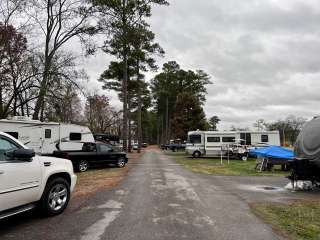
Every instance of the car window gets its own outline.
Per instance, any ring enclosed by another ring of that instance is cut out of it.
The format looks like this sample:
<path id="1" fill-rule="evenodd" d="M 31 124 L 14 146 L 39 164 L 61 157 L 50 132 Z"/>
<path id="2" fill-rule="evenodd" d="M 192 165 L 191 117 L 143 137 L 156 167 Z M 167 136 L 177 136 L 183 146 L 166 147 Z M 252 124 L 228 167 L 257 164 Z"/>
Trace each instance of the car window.
<path id="1" fill-rule="evenodd" d="M 5 154 L 8 152 L 12 151 L 19 148 L 19 147 L 12 142 L 7 139 L 1 138 L 0 139 L 0 161 L 6 161 L 7 159 Z"/>
<path id="2" fill-rule="evenodd" d="M 88 152 L 95 152 L 97 151 L 96 146 L 96 144 L 92 143 L 85 143 L 82 148 L 83 151 Z"/>
<path id="3" fill-rule="evenodd" d="M 108 152 L 113 148 L 109 145 L 100 145 L 100 151 L 103 152 Z"/>

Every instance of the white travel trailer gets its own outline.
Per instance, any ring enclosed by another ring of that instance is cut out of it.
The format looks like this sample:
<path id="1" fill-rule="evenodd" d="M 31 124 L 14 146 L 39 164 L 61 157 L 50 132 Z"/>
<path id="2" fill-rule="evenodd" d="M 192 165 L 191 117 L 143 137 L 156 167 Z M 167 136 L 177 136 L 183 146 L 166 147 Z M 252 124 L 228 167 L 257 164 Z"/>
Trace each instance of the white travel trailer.
<path id="1" fill-rule="evenodd" d="M 36 120 L 31 120 L 26 118 L 20 117 L 16 117 L 11 120 L 3 119 L 0 120 L 0 131 L 7 133 L 19 140 L 28 147 L 32 149 L 37 153 L 43 155 L 48 155 L 52 154 L 56 150 L 81 150 L 82 148 L 83 142 L 94 142 L 94 138 L 91 132 L 88 127 L 73 124 L 69 124 L 52 122 L 43 122 Z"/>
<path id="2" fill-rule="evenodd" d="M 195 157 L 206 156 L 216 156 L 225 155 L 229 153 L 237 155 L 240 158 L 248 153 L 249 148 L 252 147 L 270 145 L 275 145 L 280 146 L 280 137 L 278 131 L 229 131 L 231 132 L 223 131 L 193 131 L 188 133 L 188 140 L 186 146 L 186 153 Z"/>

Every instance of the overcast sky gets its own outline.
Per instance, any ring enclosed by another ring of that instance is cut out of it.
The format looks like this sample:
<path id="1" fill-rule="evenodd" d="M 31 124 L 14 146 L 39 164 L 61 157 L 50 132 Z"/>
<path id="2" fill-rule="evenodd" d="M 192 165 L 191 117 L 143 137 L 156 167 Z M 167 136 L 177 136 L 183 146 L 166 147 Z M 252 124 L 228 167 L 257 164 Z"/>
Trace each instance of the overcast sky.
<path id="1" fill-rule="evenodd" d="M 159 60 L 160 65 L 165 61 L 176 60 L 185 69 L 202 69 L 211 75 L 213 84 L 208 87 L 207 103 L 204 108 L 207 116 L 217 115 L 222 119 L 219 129 L 229 129 L 231 125 L 238 127 L 252 127 L 253 123 L 258 119 L 262 118 L 268 121 L 282 119 L 291 114 L 308 118 L 320 114 L 320 4 L 318 0 L 248 0 L 244 1 L 234 0 L 170 0 L 170 7 L 159 7 L 155 8 L 150 22 L 157 40 L 166 51 L 166 58 Z M 103 54 L 82 61 L 88 73 L 93 83 L 111 60 Z M 107 93 L 111 97 L 113 105 L 121 107 L 115 94 Z M 94 88 L 99 89 L 99 85 L 93 84 Z"/>

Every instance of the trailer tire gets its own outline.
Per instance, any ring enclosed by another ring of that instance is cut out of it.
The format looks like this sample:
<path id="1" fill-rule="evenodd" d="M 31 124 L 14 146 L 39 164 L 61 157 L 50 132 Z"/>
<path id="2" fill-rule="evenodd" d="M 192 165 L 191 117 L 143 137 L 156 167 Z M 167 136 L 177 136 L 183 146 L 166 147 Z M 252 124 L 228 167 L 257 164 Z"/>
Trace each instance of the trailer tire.
<path id="1" fill-rule="evenodd" d="M 201 152 L 200 151 L 196 151 L 193 153 L 193 157 L 196 158 L 200 158 L 201 156 Z"/>
<path id="2" fill-rule="evenodd" d="M 241 156 L 241 160 L 243 161 L 247 161 L 248 157 L 246 155 L 242 155 L 244 156 Z"/>

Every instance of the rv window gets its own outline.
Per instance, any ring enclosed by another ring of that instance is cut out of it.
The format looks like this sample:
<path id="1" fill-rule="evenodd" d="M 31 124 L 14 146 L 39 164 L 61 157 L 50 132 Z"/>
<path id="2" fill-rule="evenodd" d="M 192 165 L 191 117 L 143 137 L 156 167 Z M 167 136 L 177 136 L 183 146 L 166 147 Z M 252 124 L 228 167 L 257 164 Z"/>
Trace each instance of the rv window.
<path id="1" fill-rule="evenodd" d="M 51 137 L 51 129 L 45 129 L 45 137 L 46 139 L 50 139 Z"/>
<path id="2" fill-rule="evenodd" d="M 220 142 L 220 137 L 208 137 L 207 140 L 207 142 Z"/>
<path id="3" fill-rule="evenodd" d="M 235 137 L 222 137 L 222 142 L 229 142 L 227 143 L 235 142 Z"/>
<path id="4" fill-rule="evenodd" d="M 81 133 L 70 133 L 69 137 L 70 141 L 81 141 L 82 137 Z"/>
<path id="5" fill-rule="evenodd" d="M 190 135 L 189 138 L 190 141 L 189 142 L 193 144 L 201 144 L 201 135 Z"/>
<path id="6" fill-rule="evenodd" d="M 19 135 L 18 132 L 4 132 L 6 133 L 17 139 L 18 139 Z"/>
<path id="7" fill-rule="evenodd" d="M 265 142 L 263 143 L 269 142 L 268 137 L 268 135 L 261 135 L 261 142 Z"/>

